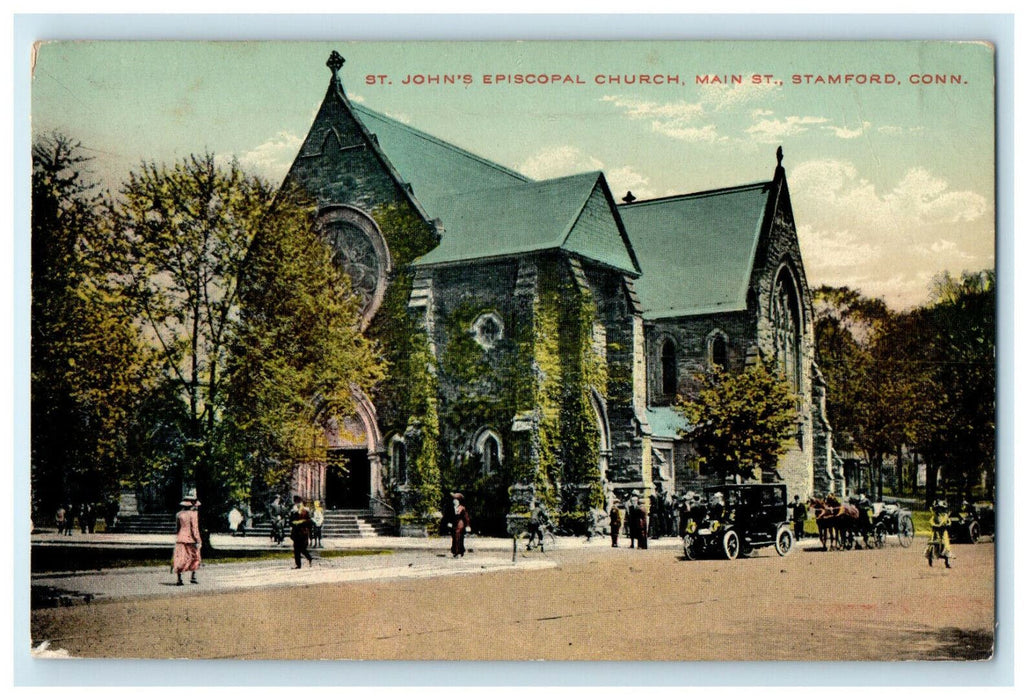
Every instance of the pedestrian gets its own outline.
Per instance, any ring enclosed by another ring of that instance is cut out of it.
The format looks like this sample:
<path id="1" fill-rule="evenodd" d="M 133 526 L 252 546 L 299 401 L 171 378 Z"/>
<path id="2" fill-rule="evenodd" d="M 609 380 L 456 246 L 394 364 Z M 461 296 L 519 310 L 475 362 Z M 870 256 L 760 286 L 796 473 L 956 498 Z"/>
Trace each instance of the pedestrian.
<path id="1" fill-rule="evenodd" d="M 267 512 L 271 525 L 270 538 L 276 544 L 281 544 L 283 541 L 283 530 L 282 509 L 280 497 L 278 494 L 267 507 Z"/>
<path id="2" fill-rule="evenodd" d="M 319 500 L 315 500 L 312 514 L 312 543 L 313 547 L 318 548 L 322 547 L 322 529 L 325 517 L 323 509 Z"/>
<path id="3" fill-rule="evenodd" d="M 792 518 L 794 526 L 794 534 L 795 540 L 801 541 L 804 536 L 804 526 L 807 515 L 807 508 L 805 504 L 800 501 L 800 497 L 796 493 L 792 507 Z"/>
<path id="4" fill-rule="evenodd" d="M 301 569 L 301 559 L 304 555 L 307 560 L 310 568 L 312 564 L 312 557 L 308 551 L 309 533 L 311 522 L 311 516 L 300 496 L 295 495 L 293 499 L 293 506 L 289 514 L 290 522 L 290 536 L 292 541 L 295 569 Z"/>
<path id="5" fill-rule="evenodd" d="M 656 493 L 651 493 L 649 497 L 649 538 L 656 539 L 660 537 L 660 528 L 662 524 L 660 500 Z"/>
<path id="6" fill-rule="evenodd" d="M 526 551 L 538 547 L 542 552 L 544 535 L 543 528 L 548 526 L 549 522 L 549 516 L 543 504 L 533 500 L 530 506 L 530 515 L 528 527 L 528 539 L 526 543 Z"/>
<path id="7" fill-rule="evenodd" d="M 617 503 L 618 502 L 613 502 L 609 514 L 611 542 L 612 540 L 612 547 L 617 548 L 618 546 L 618 541 L 622 525 L 622 518 L 621 511 Z"/>
<path id="8" fill-rule="evenodd" d="M 627 520 L 629 528 L 630 542 L 630 548 L 648 549 L 647 534 L 648 516 L 646 511 L 640 506 L 638 496 L 633 496 L 627 516 Z"/>
<path id="9" fill-rule="evenodd" d="M 239 534 L 244 534 L 241 530 L 241 526 L 243 522 L 243 516 L 240 510 L 235 506 L 231 508 L 228 514 L 228 524 L 231 535 L 235 536 Z"/>
<path id="10" fill-rule="evenodd" d="M 933 513 L 931 521 L 932 536 L 926 552 L 929 566 L 933 566 L 933 558 L 938 557 L 943 558 L 946 569 L 951 567 L 950 559 L 954 556 L 951 552 L 949 534 L 950 519 L 946 502 L 938 499 L 933 505 Z"/>
<path id="11" fill-rule="evenodd" d="M 93 533 L 93 527 L 92 523 L 93 517 L 93 512 L 92 507 L 89 503 L 85 503 L 80 506 L 79 523 L 81 534 L 87 534 L 89 526 L 89 532 Z"/>
<path id="12" fill-rule="evenodd" d="M 466 551 L 464 543 L 465 534 L 471 531 L 469 514 L 463 503 L 464 498 L 462 493 L 452 493 L 452 512 L 447 515 L 448 524 L 451 535 L 451 552 L 453 557 L 463 557 Z"/>
<path id="13" fill-rule="evenodd" d="M 191 497 L 185 497 L 180 503 L 180 510 L 177 514 L 177 532 L 172 567 L 177 577 L 176 586 L 183 586 L 182 576 L 183 572 L 190 571 L 190 581 L 193 585 L 198 583 L 196 573 L 201 563 L 201 539 L 198 521 L 198 509 L 201 501 Z"/>
<path id="14" fill-rule="evenodd" d="M 55 515 L 55 519 L 59 535 L 64 534 L 65 528 L 66 511 L 63 505 L 59 505 Z"/>

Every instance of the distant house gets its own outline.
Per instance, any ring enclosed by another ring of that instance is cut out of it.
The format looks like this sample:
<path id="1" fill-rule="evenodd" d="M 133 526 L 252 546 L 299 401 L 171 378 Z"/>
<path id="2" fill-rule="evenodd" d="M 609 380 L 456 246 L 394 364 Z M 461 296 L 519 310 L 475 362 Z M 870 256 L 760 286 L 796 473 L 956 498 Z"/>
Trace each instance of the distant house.
<path id="1" fill-rule="evenodd" d="M 362 299 L 366 331 L 378 338 L 392 363 L 390 378 L 374 395 L 356 395 L 357 416 L 328 430 L 328 460 L 296 466 L 293 486 L 306 497 L 324 501 L 328 508 L 382 509 L 390 502 L 405 514 L 422 494 L 463 490 L 484 526 L 500 526 L 507 511 L 521 509 L 533 493 L 571 517 L 614 497 L 665 491 L 680 493 L 702 481 L 672 402 L 695 374 L 719 367 L 735 372 L 768 357 L 782 370 L 799 398 L 798 440 L 769 479 L 778 478 L 803 495 L 836 489 L 829 425 L 824 415 L 824 384 L 813 359 L 812 300 L 800 254 L 781 154 L 771 180 L 661 199 L 616 201 L 602 172 L 537 181 L 350 101 L 338 77 L 340 57 L 333 53 L 328 91 L 283 185 L 301 188 L 317 201 L 317 231 L 331 241 Z"/>

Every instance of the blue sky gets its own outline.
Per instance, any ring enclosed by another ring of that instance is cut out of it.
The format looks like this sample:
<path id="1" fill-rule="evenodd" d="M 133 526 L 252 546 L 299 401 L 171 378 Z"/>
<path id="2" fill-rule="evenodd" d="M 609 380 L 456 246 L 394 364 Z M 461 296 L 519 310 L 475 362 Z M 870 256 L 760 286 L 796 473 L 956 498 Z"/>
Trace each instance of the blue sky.
<path id="1" fill-rule="evenodd" d="M 934 274 L 993 267 L 995 244 L 993 52 L 987 45 L 943 42 L 582 42 L 429 43 L 267 42 L 240 43 L 144 42 L 67 42 L 41 45 L 32 80 L 33 132 L 60 130 L 78 138 L 92 153 L 94 175 L 113 186 L 142 161 L 168 162 L 203 150 L 238 159 L 246 167 L 278 182 L 284 175 L 324 95 L 330 73 L 323 63 L 334 48 L 347 58 L 341 77 L 351 99 L 537 178 L 601 169 L 618 196 L 631 189 L 640 199 L 761 181 L 772 176 L 776 146 L 782 145 L 809 284 L 849 285 L 901 308 L 924 302 Z M 483 75 L 565 74 L 582 83 L 553 85 L 485 84 Z M 453 85 L 403 84 L 413 75 L 460 76 Z M 743 83 L 698 84 L 698 76 L 742 76 Z M 949 84 L 911 85 L 912 75 L 946 76 Z M 629 76 L 649 75 L 663 84 L 624 84 Z M 794 84 L 794 76 L 823 75 L 824 84 Z M 596 84 L 596 76 L 622 76 L 619 84 Z M 753 84 L 752 75 L 773 76 Z"/>

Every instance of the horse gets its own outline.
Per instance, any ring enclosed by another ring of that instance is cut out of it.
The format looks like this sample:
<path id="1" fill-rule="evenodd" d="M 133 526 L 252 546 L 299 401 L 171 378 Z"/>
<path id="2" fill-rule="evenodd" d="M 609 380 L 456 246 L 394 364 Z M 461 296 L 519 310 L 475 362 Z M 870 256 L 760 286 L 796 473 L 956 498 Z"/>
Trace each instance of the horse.
<path id="1" fill-rule="evenodd" d="M 831 549 L 849 549 L 854 545 L 856 532 L 858 531 L 860 514 L 858 508 L 851 504 L 842 504 L 835 498 L 829 496 L 825 499 L 811 498 L 808 504 L 814 509 L 821 542 L 824 550 L 828 550 L 828 541 Z"/>

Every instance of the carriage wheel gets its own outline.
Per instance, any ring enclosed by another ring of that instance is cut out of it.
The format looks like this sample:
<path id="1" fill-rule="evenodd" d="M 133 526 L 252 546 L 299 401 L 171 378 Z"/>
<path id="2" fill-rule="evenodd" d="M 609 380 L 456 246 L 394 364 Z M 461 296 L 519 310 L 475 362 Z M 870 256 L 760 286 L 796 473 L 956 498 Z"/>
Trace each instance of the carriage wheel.
<path id="1" fill-rule="evenodd" d="M 976 544 L 980 536 L 980 525 L 975 521 L 970 523 L 967 529 L 968 541 L 972 544 Z"/>
<path id="2" fill-rule="evenodd" d="M 739 538 L 735 531 L 731 530 L 726 532 L 723 538 L 723 552 L 726 558 L 730 560 L 736 559 L 738 557 L 740 550 Z"/>
<path id="3" fill-rule="evenodd" d="M 695 538 L 691 535 L 688 534 L 683 537 L 683 548 L 685 556 L 688 560 L 692 560 L 696 559 L 695 544 L 694 545 Z"/>
<path id="4" fill-rule="evenodd" d="M 874 544 L 876 548 L 881 549 L 885 546 L 886 538 L 886 532 L 883 524 L 878 524 L 874 529 L 873 534 Z"/>
<path id="5" fill-rule="evenodd" d="M 794 540 L 793 534 L 787 526 L 783 526 L 778 529 L 776 537 L 776 551 L 781 556 L 785 556 L 792 551 Z"/>
<path id="6" fill-rule="evenodd" d="M 902 547 L 907 548 L 912 544 L 915 534 L 915 530 L 913 521 L 911 515 L 901 515 L 899 522 L 899 533 L 898 531 L 899 542 Z"/>

